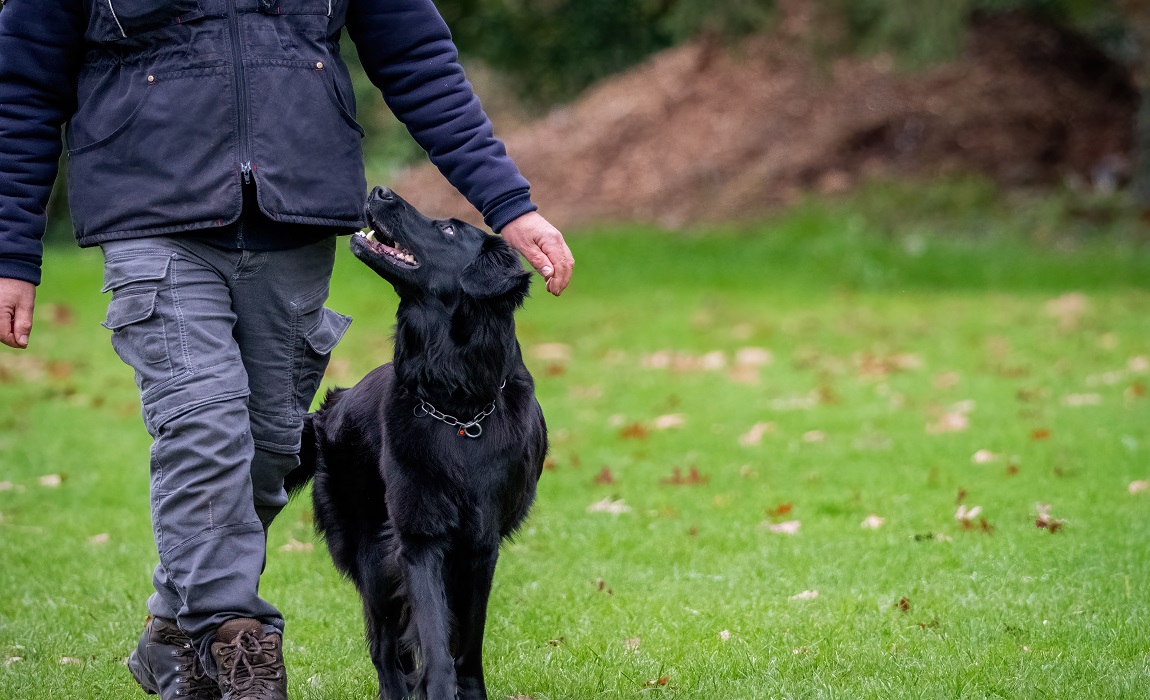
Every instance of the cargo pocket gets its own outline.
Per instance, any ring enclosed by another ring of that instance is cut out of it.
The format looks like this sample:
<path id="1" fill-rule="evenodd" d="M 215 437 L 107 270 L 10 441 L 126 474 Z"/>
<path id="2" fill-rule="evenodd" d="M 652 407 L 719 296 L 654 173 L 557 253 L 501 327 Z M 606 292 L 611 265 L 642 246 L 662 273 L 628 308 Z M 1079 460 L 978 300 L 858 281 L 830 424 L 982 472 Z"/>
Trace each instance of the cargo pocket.
<path id="1" fill-rule="evenodd" d="M 69 123 L 69 202 L 79 239 L 121 231 L 139 231 L 215 224 L 221 203 L 234 202 L 238 211 L 234 152 L 236 147 L 234 97 L 229 69 L 225 65 L 165 72 L 127 71 L 93 79 L 84 85 L 85 100 Z"/>
<path id="2" fill-rule="evenodd" d="M 361 142 L 363 131 L 350 111 L 355 106 L 344 103 L 335 85 L 333 72 L 341 69 L 322 61 L 252 60 L 249 72 L 253 103 L 251 137 L 258 187 L 257 192 L 261 208 L 274 218 L 305 223 L 354 224 L 360 220 L 366 188 L 363 166 Z M 290 119 L 284 115 L 308 114 L 308 119 Z"/>
<path id="3" fill-rule="evenodd" d="M 307 411 L 318 389 L 333 350 L 342 338 L 352 321 L 351 317 L 347 317 L 323 306 L 319 322 L 304 335 L 303 351 L 296 383 L 296 399 L 302 413 Z"/>
<path id="4" fill-rule="evenodd" d="M 112 332 L 111 343 L 118 356 L 135 371 L 137 383 L 143 395 L 159 384 L 169 380 L 175 375 L 176 366 L 169 348 L 169 335 L 162 315 L 156 313 L 161 284 L 167 276 L 170 263 L 170 256 L 147 255 L 135 257 L 108 260 L 105 264 L 104 292 L 113 291 L 113 297 L 109 305 L 103 326 Z"/>

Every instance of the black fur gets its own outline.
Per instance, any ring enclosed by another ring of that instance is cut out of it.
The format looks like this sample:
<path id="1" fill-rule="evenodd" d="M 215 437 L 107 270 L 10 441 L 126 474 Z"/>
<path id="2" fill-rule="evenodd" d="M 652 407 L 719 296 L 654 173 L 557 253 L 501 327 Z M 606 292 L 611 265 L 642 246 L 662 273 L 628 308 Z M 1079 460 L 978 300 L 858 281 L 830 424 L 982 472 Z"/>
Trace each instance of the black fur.
<path id="1" fill-rule="evenodd" d="M 396 261 L 379 243 L 357 235 L 352 240 L 353 252 L 394 286 L 399 296 L 393 362 L 376 368 L 354 387 L 329 392 L 320 410 L 307 417 L 300 468 L 289 476 L 288 486 L 298 490 L 314 475 L 314 515 L 337 568 L 353 581 L 362 597 L 371 657 L 379 673 L 380 697 L 393 700 L 412 696 L 437 700 L 486 698 L 481 656 L 486 609 L 500 543 L 522 523 L 533 501 L 547 447 L 546 426 L 516 339 L 513 313 L 526 297 L 531 277 L 505 242 L 460 221 L 430 221 L 393 193 L 378 187 L 369 198 L 367 213 L 376 237 L 415 254 L 417 266 Z M 466 423 L 494 402 L 494 410 L 479 423 L 483 433 L 476 439 L 429 415 L 417 416 L 420 400 Z"/>

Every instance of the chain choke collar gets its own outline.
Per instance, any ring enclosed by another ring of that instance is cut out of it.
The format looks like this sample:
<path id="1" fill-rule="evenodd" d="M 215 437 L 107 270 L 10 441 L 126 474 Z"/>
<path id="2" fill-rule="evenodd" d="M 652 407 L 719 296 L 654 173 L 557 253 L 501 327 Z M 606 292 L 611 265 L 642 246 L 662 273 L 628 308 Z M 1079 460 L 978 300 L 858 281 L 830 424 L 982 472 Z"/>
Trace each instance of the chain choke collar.
<path id="1" fill-rule="evenodd" d="M 454 427 L 458 427 L 458 435 L 473 438 L 479 438 L 482 434 L 483 430 L 480 422 L 494 411 L 496 406 L 495 400 L 488 404 L 482 411 L 469 421 L 463 422 L 454 416 L 441 412 L 424 399 L 417 397 L 418 403 L 414 409 L 414 415 L 418 418 L 428 416 Z M 499 388 L 501 393 L 506 384 L 505 379 Z"/>

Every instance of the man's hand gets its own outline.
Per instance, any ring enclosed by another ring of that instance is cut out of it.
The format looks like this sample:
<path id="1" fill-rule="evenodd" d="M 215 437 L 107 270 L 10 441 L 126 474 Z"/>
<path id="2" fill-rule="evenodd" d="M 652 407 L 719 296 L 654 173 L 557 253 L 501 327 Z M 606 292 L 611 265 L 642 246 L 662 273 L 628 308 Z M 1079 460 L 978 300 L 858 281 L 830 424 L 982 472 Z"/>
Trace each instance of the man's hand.
<path id="1" fill-rule="evenodd" d="M 0 278 L 0 343 L 18 349 L 27 348 L 32 327 L 33 313 L 35 298 L 35 285 L 25 281 L 5 278 Z"/>
<path id="2" fill-rule="evenodd" d="M 508 243 L 522 254 L 528 261 L 546 280 L 547 291 L 558 297 L 569 284 L 574 264 L 573 256 L 561 233 L 537 212 L 529 212 L 510 222 L 502 229 L 501 234 Z"/>

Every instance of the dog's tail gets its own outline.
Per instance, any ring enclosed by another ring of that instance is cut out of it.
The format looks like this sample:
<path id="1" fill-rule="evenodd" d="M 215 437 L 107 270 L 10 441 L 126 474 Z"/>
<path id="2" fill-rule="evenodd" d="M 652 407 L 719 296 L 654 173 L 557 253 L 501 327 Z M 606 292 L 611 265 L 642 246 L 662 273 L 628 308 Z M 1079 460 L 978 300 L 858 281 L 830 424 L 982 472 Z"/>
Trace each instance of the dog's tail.
<path id="1" fill-rule="evenodd" d="M 284 483 L 285 488 L 290 498 L 294 498 L 313 478 L 316 472 L 318 452 L 317 437 L 314 424 L 315 414 L 307 414 L 304 418 L 304 422 L 299 457 L 301 464 L 286 475 Z"/>
<path id="2" fill-rule="evenodd" d="M 322 459 L 318 438 L 317 421 L 322 421 L 324 412 L 332 407 L 346 388 L 329 389 L 319 410 L 304 416 L 303 428 L 301 438 L 301 446 L 299 455 L 300 465 L 286 475 L 284 483 L 285 488 L 291 498 L 304 488 L 314 477 Z"/>

